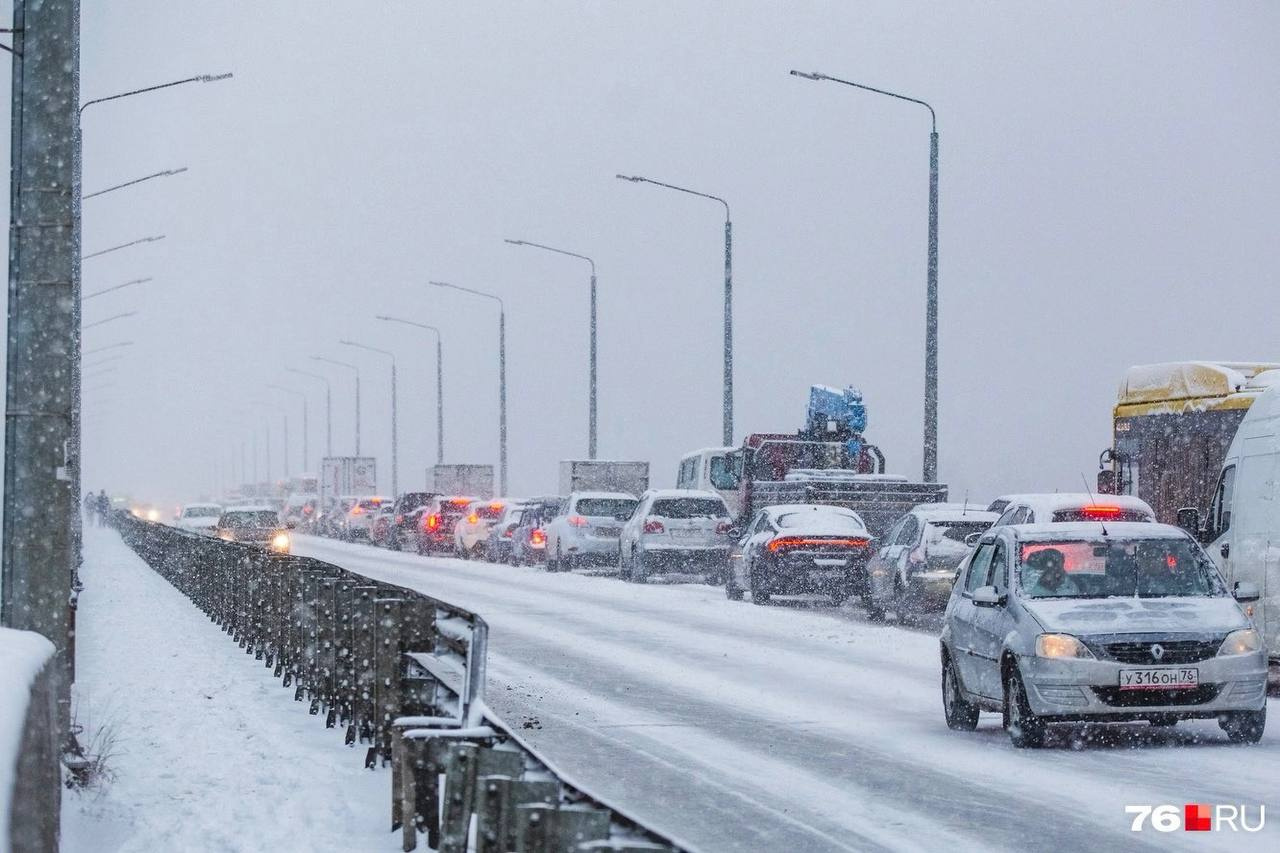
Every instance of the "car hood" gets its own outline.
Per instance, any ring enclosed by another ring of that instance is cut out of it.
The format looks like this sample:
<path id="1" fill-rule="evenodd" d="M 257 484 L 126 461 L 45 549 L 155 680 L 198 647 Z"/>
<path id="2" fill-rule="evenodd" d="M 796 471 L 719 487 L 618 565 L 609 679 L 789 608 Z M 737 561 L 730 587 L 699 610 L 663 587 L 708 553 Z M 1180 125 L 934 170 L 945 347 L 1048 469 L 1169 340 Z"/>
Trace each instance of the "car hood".
<path id="1" fill-rule="evenodd" d="M 1172 597 L 1157 599 L 1122 598 L 1024 600 L 1026 607 L 1047 631 L 1059 631 L 1076 635 L 1136 632 L 1224 632 L 1247 626 L 1248 622 L 1236 601 L 1229 597 Z"/>

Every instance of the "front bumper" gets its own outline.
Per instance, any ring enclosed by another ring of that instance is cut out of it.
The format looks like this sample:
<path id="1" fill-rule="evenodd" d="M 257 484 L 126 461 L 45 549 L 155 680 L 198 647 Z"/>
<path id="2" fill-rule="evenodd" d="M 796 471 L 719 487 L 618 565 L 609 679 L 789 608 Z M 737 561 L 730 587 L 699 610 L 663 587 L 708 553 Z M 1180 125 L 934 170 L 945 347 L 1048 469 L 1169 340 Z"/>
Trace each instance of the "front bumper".
<path id="1" fill-rule="evenodd" d="M 1119 690 L 1120 669 L 1146 668 L 1107 660 L 1024 658 L 1019 661 L 1032 713 L 1052 720 L 1111 720 L 1140 719 L 1155 715 L 1185 718 L 1206 718 L 1233 711 L 1257 711 L 1265 707 L 1267 670 L 1264 657 L 1260 653 L 1229 657 L 1216 657 L 1196 663 L 1166 667 L 1170 669 L 1197 668 L 1199 687 L 1177 690 Z"/>

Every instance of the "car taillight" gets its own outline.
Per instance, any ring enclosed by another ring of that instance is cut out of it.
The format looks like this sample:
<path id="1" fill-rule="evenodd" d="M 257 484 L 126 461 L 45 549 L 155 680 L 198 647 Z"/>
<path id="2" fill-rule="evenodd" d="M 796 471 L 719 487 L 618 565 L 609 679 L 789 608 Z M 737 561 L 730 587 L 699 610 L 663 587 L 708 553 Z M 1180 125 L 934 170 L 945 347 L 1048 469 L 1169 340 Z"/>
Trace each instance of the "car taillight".
<path id="1" fill-rule="evenodd" d="M 395 524 L 402 524 L 404 520 L 404 515 L 395 515 Z"/>
<path id="2" fill-rule="evenodd" d="M 572 526 L 577 527 L 584 527 L 588 525 L 588 521 L 586 518 L 579 515 L 575 515 L 567 518 L 567 522 Z"/>
<path id="3" fill-rule="evenodd" d="M 725 521 L 717 524 L 716 529 L 716 533 L 719 535 L 725 535 L 729 533 L 732 527 L 730 522 Z"/>
<path id="4" fill-rule="evenodd" d="M 644 524 L 643 531 L 645 533 L 661 533 L 665 532 L 665 528 L 662 522 L 653 518 L 647 518 Z"/>
<path id="5" fill-rule="evenodd" d="M 467 520 L 469 524 L 477 524 L 479 519 L 478 514 L 472 513 L 468 515 Z"/>
<path id="6" fill-rule="evenodd" d="M 464 506 L 471 502 L 470 498 L 460 497 L 458 498 L 454 498 L 449 502 L 456 506 Z"/>
<path id="7" fill-rule="evenodd" d="M 359 506 L 354 506 L 350 511 L 352 515 L 358 515 L 363 514 L 364 510 Z"/>
<path id="8" fill-rule="evenodd" d="M 426 530 L 433 531 L 439 528 L 440 524 L 440 518 L 439 514 L 433 514 L 426 515 L 425 522 Z"/>
<path id="9" fill-rule="evenodd" d="M 513 538 L 514 528 L 509 527 L 502 534 L 502 538 Z"/>
<path id="10" fill-rule="evenodd" d="M 1122 508 L 1118 506 L 1106 505 L 1090 505 L 1082 508 L 1082 516 L 1087 520 L 1112 519 L 1116 518 L 1122 513 Z"/>
<path id="11" fill-rule="evenodd" d="M 309 505 L 304 506 L 302 510 L 304 514 L 309 515 L 313 513 L 313 507 Z"/>
<path id="12" fill-rule="evenodd" d="M 869 544 L 869 540 L 864 538 L 829 538 L 780 537 L 770 542 L 767 547 L 772 552 L 793 548 L 810 547 L 841 547 L 860 548 L 865 547 Z"/>
<path id="13" fill-rule="evenodd" d="M 533 545 L 545 545 L 546 541 L 545 531 L 540 528 L 534 528 L 530 534 L 530 543 Z"/>

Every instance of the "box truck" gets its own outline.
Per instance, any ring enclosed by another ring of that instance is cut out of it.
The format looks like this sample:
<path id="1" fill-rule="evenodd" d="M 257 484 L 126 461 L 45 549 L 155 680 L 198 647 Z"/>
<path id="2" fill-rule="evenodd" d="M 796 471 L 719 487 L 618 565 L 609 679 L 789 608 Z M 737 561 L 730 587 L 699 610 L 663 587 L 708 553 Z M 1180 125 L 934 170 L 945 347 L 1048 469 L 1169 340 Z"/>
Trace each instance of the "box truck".
<path id="1" fill-rule="evenodd" d="M 648 489 L 649 479 L 649 463 L 636 461 L 594 460 L 566 460 L 560 462 L 559 494 L 567 496 L 575 492 L 592 491 L 622 492 L 638 496 Z"/>
<path id="2" fill-rule="evenodd" d="M 483 464 L 437 464 L 431 469 L 429 478 L 434 484 L 433 491 L 441 495 L 457 495 L 488 499 L 494 497 L 494 466 Z"/>
<path id="3" fill-rule="evenodd" d="M 354 496 L 371 495 L 377 492 L 376 461 L 374 457 L 323 457 L 321 461 L 320 473 L 318 479 L 320 506 L 327 507 L 330 499 L 349 495 Z"/>

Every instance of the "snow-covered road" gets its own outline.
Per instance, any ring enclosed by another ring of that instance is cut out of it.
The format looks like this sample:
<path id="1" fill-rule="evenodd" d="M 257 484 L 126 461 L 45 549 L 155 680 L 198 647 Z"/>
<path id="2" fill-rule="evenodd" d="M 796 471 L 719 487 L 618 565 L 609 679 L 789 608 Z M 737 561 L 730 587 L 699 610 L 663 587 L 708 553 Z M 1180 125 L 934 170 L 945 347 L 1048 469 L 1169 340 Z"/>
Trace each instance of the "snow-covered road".
<path id="1" fill-rule="evenodd" d="M 117 738 L 108 766 L 114 778 L 87 792 L 67 792 L 64 798 L 62 850 L 72 853 L 113 853 L 119 851 L 398 851 L 400 836 L 390 833 L 390 773 L 363 770 L 363 750 L 344 748 L 341 733 L 326 729 L 261 663 L 245 653 L 191 603 L 130 551 L 113 531 L 86 529 L 84 583 L 78 618 L 76 713 L 93 751 L 103 730 Z"/>
<path id="2" fill-rule="evenodd" d="M 389 582 L 414 587 L 482 614 L 491 626 L 489 703 L 552 759 L 599 794 L 708 851 L 817 851 L 895 849 L 1117 850 L 1123 848 L 1280 850 L 1280 703 L 1270 702 L 1272 725 L 1260 746 L 1231 746 L 1213 722 L 1188 722 L 1166 731 L 1139 724 L 1061 736 L 1043 751 L 1015 751 L 991 714 L 972 735 L 947 731 L 940 710 L 937 640 L 927 632 L 863 623 L 852 608 L 759 607 L 726 601 L 722 591 L 699 585 L 635 586 L 608 579 L 405 554 L 299 536 L 295 550 Z M 1131 832 L 1125 804 L 1193 803 L 1266 804 L 1271 820 L 1262 834 Z"/>

